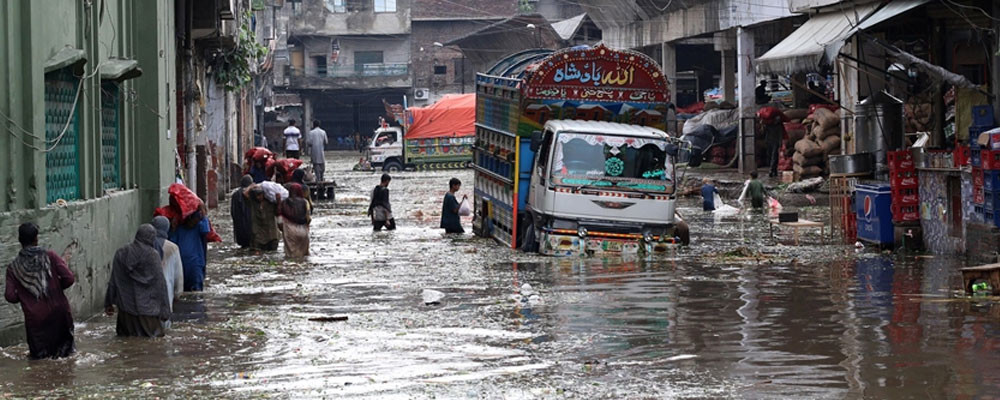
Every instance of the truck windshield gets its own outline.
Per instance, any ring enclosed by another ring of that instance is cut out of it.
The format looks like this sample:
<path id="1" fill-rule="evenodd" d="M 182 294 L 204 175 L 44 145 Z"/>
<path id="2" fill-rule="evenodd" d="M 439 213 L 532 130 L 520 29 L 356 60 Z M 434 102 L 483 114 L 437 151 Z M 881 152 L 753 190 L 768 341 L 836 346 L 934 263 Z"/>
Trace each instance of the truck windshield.
<path id="1" fill-rule="evenodd" d="M 669 193 L 673 191 L 673 164 L 666 152 L 666 140 L 660 139 L 562 132 L 556 138 L 551 172 L 554 182 L 561 185 L 578 187 L 582 186 L 624 189 L 647 192 L 665 192 Z"/>

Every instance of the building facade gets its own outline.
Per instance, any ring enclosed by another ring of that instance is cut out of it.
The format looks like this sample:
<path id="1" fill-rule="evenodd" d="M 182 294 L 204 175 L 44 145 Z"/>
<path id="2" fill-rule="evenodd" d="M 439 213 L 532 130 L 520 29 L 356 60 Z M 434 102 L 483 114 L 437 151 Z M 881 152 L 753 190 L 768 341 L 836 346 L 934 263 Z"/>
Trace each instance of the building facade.
<path id="1" fill-rule="evenodd" d="M 306 122 L 316 119 L 320 120 L 331 139 L 330 148 L 349 147 L 354 132 L 369 132 L 376 126 L 379 116 L 385 114 L 384 102 L 401 105 L 412 88 L 411 65 L 411 0 L 304 0 L 300 2 L 285 2 L 281 10 L 282 16 L 274 68 L 276 93 L 297 95 L 301 99 L 302 117 Z M 270 113 L 268 125 L 278 129 L 296 113 Z"/>
<path id="2" fill-rule="evenodd" d="M 445 94 L 460 93 L 471 93 L 474 89 L 475 66 L 471 64 L 458 47 L 445 45 L 449 39 L 464 36 L 517 14 L 517 3 L 511 0 L 501 1 L 471 0 L 456 6 L 454 2 L 441 0 L 414 0 L 412 26 L 412 70 L 414 91 L 411 104 L 419 106 L 431 104 Z"/>
<path id="3" fill-rule="evenodd" d="M 138 225 L 149 221 L 154 207 L 165 202 L 166 188 L 174 179 L 174 130 L 171 122 L 176 110 L 174 1 L 152 0 L 139 5 L 125 0 L 94 2 L 55 0 L 41 2 L 13 1 L 0 3 L 0 30 L 7 33 L 0 45 L 0 87 L 0 180 L 4 188 L 0 198 L 0 259 L 5 264 L 14 258 L 20 247 L 16 240 L 19 223 L 34 222 L 41 228 L 40 244 L 66 256 L 78 282 L 66 292 L 76 313 L 85 315 L 101 308 L 115 249 L 131 241 Z M 5 303 L 0 306 L 0 333 L 7 339 L 23 335 L 20 307 Z"/>

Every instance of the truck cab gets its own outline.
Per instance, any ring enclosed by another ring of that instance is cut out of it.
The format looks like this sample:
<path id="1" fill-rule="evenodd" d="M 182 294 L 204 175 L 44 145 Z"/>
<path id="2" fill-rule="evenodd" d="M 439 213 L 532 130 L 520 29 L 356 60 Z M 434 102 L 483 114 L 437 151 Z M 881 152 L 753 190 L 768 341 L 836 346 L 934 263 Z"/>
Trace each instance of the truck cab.
<path id="1" fill-rule="evenodd" d="M 534 240 L 540 253 L 554 255 L 575 253 L 626 252 L 639 251 L 638 246 L 649 246 L 643 250 L 654 251 L 665 250 L 673 238 L 675 204 L 674 162 L 668 135 L 661 130 L 648 127 L 599 121 L 551 120 L 544 125 L 544 129 L 533 134 L 531 146 L 535 154 L 526 206 L 533 232 L 527 240 Z"/>
<path id="2" fill-rule="evenodd" d="M 373 168 L 380 169 L 390 172 L 396 172 L 401 171 L 404 167 L 403 151 L 404 147 L 403 142 L 403 132 L 401 127 L 381 127 L 375 130 L 368 148 L 369 156 L 369 160 Z"/>

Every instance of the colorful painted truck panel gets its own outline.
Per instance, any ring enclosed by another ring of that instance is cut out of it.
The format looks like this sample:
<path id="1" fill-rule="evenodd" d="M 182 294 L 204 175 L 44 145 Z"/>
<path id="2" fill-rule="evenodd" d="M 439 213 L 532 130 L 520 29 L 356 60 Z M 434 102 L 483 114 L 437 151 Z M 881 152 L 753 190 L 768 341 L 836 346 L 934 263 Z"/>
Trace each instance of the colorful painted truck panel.
<path id="1" fill-rule="evenodd" d="M 584 227 L 574 220 L 593 219 L 610 226 L 628 221 L 629 228 L 607 233 L 617 239 L 642 238 L 644 233 L 659 232 L 658 239 L 668 236 L 664 229 L 673 225 L 673 167 L 671 156 L 667 155 L 668 139 L 665 132 L 669 93 L 667 82 L 656 63 L 641 53 L 614 50 L 600 46 L 592 48 L 575 48 L 558 51 L 531 50 L 509 56 L 488 71 L 477 75 L 477 111 L 474 165 L 476 172 L 476 214 L 473 231 L 516 247 L 531 242 L 546 244 L 539 236 L 552 234 L 555 219 L 576 229 Z M 542 168 L 561 161 L 561 149 L 587 143 L 591 159 L 570 160 L 577 165 L 626 167 L 632 173 L 634 161 L 626 161 L 635 150 L 617 143 L 633 143 L 637 140 L 650 144 L 650 164 L 634 178 L 616 175 L 620 168 L 579 172 L 585 175 L 601 174 L 609 177 L 598 179 L 575 179 L 583 183 L 574 187 L 557 183 L 555 172 Z M 605 241 L 574 233 L 569 244 L 599 247 L 615 251 L 633 248 L 635 243 Z M 622 210 L 635 211 L 647 206 L 656 208 L 658 213 L 670 212 L 654 221 L 637 220 Z M 621 209 L 597 213 L 586 210 L 593 204 L 623 205 Z M 604 202 L 594 196 L 632 198 L 636 201 Z M 640 187 L 658 188 L 654 191 L 640 191 Z M 585 125 L 566 121 L 591 121 Z M 559 141 L 573 142 L 562 146 Z"/>

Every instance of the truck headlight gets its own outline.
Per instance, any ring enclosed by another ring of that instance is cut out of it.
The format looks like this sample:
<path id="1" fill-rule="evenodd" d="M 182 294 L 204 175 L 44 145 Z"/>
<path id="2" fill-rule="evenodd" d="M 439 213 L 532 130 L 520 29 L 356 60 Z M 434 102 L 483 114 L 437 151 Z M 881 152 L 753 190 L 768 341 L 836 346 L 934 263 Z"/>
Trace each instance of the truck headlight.
<path id="1" fill-rule="evenodd" d="M 654 236 L 652 232 L 650 231 L 645 231 L 643 234 L 643 238 L 646 244 L 647 243 L 653 243 L 654 241 Z"/>
<path id="2" fill-rule="evenodd" d="M 586 238 L 588 234 L 587 228 L 580 226 L 577 231 L 579 237 L 582 238 Z"/>

